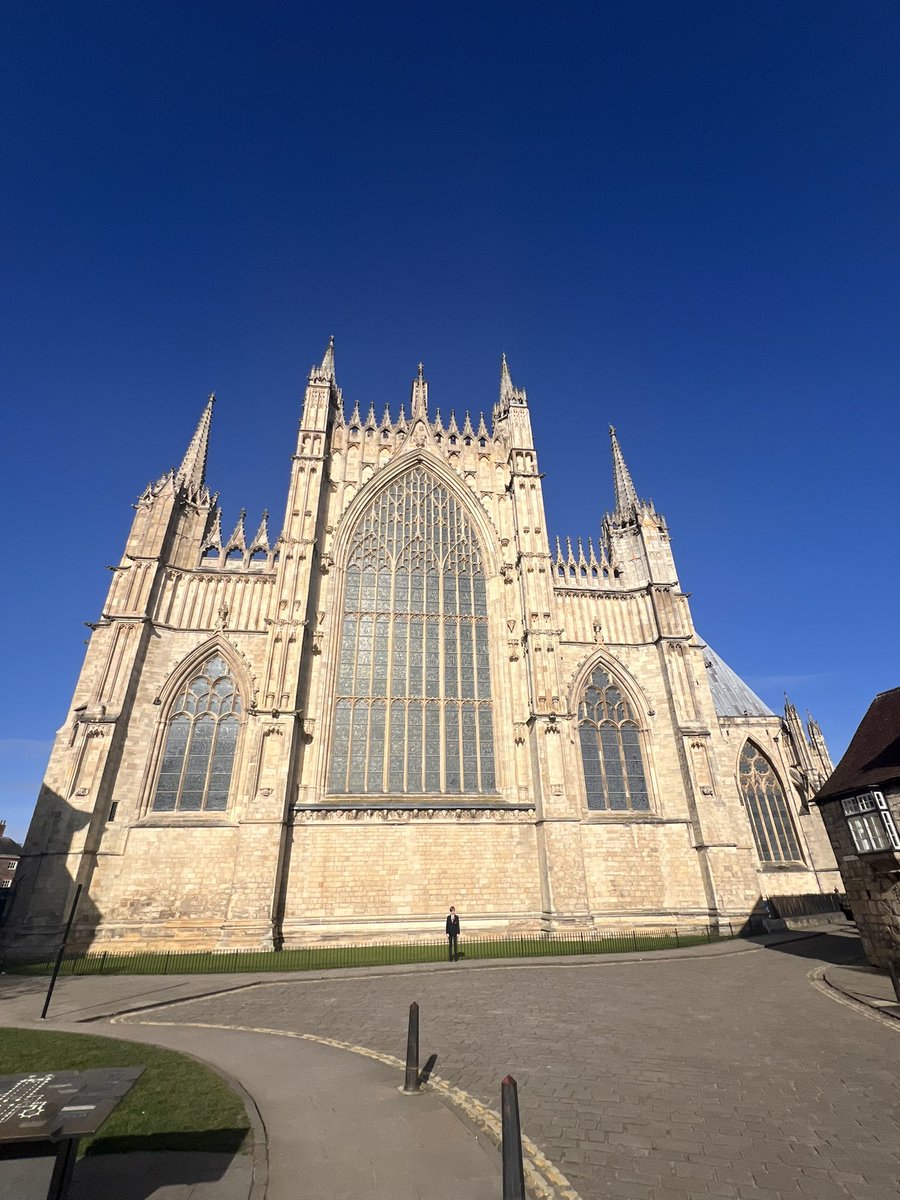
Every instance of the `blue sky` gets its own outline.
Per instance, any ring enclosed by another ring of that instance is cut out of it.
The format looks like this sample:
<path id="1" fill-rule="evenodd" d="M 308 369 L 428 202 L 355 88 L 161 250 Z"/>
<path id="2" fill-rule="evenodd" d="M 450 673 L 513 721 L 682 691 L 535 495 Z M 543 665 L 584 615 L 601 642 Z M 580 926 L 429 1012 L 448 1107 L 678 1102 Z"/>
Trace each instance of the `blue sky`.
<path id="1" fill-rule="evenodd" d="M 23 835 L 53 735 L 65 716 L 83 652 L 84 621 L 96 619 L 140 490 L 180 458 L 208 391 L 219 394 L 208 479 L 221 492 L 226 526 L 245 505 L 252 525 L 265 505 L 279 526 L 305 373 L 334 332 L 344 397 L 396 407 L 423 358 L 435 406 L 491 412 L 503 350 L 518 385 L 528 388 L 552 534 L 594 535 L 611 498 L 607 424 L 615 423 L 638 488 L 666 514 L 698 629 L 773 707 L 785 691 L 818 717 L 837 757 L 875 692 L 900 684 L 894 610 L 900 575 L 896 545 L 900 156 L 900 6 L 886 2 L 605 2 L 601 4 L 7 4 L 0 15 L 2 151 L 3 499 L 9 530 L 1 614 L 7 637 L 4 735 L 0 743 L 0 816 Z"/>

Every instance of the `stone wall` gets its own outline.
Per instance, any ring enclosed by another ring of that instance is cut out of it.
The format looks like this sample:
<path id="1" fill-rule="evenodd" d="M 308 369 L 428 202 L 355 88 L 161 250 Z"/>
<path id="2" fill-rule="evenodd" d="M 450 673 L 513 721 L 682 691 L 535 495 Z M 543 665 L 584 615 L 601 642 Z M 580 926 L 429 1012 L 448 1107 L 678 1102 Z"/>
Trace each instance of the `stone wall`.
<path id="1" fill-rule="evenodd" d="M 414 933 L 440 937 L 448 906 L 455 905 L 467 932 L 496 932 L 527 925 L 536 929 L 541 907 L 537 850 L 532 813 L 470 813 L 463 809 L 447 812 L 335 812 L 328 815 L 301 813 L 294 827 L 284 908 L 284 934 L 286 945 L 343 934 L 365 939 Z"/>
<path id="2" fill-rule="evenodd" d="M 822 817 L 837 859 L 847 896 L 869 961 L 875 966 L 887 967 L 890 960 L 900 961 L 900 851 L 858 854 L 840 800 L 828 799 L 820 805 Z M 900 828 L 900 785 L 882 789 L 896 825 Z"/>

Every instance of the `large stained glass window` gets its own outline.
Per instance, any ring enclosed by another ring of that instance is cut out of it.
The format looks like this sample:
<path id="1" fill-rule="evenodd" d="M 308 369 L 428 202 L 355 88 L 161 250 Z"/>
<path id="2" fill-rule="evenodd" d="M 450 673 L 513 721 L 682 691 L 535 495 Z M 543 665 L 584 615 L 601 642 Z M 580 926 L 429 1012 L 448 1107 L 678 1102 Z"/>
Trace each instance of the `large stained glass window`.
<path id="1" fill-rule="evenodd" d="M 784 791 L 771 763 L 753 743 L 747 741 L 741 753 L 739 765 L 739 780 L 742 796 L 750 819 L 760 863 L 804 862 Z"/>
<path id="2" fill-rule="evenodd" d="M 604 811 L 649 811 L 650 803 L 641 749 L 639 728 L 628 700 L 602 667 L 597 667 L 591 675 L 579 705 L 579 735 L 588 809 Z"/>
<path id="3" fill-rule="evenodd" d="M 225 661 L 215 654 L 204 665 L 198 674 L 187 683 L 175 700 L 167 728 L 162 760 L 152 807 L 155 812 L 226 811 L 239 727 L 240 698 Z"/>
<path id="4" fill-rule="evenodd" d="M 476 794 L 496 791 L 489 663 L 486 583 L 476 537 L 462 508 L 455 498 L 423 468 L 414 468 L 380 493 L 359 522 L 349 547 L 329 785 L 331 793 L 368 794 Z"/>

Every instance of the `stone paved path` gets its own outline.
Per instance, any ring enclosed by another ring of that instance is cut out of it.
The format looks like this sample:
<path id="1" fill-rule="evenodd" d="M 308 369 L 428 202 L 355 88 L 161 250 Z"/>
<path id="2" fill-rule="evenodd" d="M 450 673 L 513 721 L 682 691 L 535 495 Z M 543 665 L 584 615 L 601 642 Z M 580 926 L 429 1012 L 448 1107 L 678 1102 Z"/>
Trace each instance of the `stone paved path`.
<path id="1" fill-rule="evenodd" d="M 422 1012 L 422 1057 L 437 1052 L 437 1074 L 497 1108 L 500 1078 L 509 1071 L 518 1079 L 524 1132 L 561 1168 L 586 1200 L 684 1200 L 689 1197 L 753 1200 L 889 1200 L 900 1195 L 900 1110 L 897 1105 L 900 1033 L 831 999 L 812 986 L 807 973 L 824 962 L 849 961 L 859 950 L 851 936 L 827 936 L 783 947 L 715 958 L 530 967 L 466 968 L 355 979 L 291 980 L 165 1008 L 155 1019 L 289 1029 L 364 1045 L 403 1058 L 407 1004 L 416 999 Z"/>

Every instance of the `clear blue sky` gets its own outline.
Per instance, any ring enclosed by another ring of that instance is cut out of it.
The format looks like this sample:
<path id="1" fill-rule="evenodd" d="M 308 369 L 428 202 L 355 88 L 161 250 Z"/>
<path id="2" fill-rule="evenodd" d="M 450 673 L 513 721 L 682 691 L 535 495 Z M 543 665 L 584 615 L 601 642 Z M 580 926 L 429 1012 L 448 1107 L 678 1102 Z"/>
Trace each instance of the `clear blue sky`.
<path id="1" fill-rule="evenodd" d="M 208 479 L 221 492 L 226 526 L 246 505 L 250 524 L 269 505 L 278 533 L 305 374 L 333 331 L 345 398 L 397 406 L 423 358 L 434 405 L 491 412 L 502 350 L 531 403 L 552 533 L 594 535 L 611 498 L 607 424 L 616 424 L 638 487 L 668 516 L 683 586 L 692 593 L 697 628 L 774 708 L 784 691 L 819 718 L 837 757 L 875 692 L 900 684 L 896 622 L 900 238 L 900 5 L 883 0 L 539 4 L 11 3 L 0 13 L 2 197 L 2 386 L 7 545 L 2 596 L 6 681 L 0 764 L 0 813 L 23 835 L 53 735 L 66 715 L 90 620 L 96 619 L 140 489 L 179 460 L 209 389 L 219 393 Z"/>

